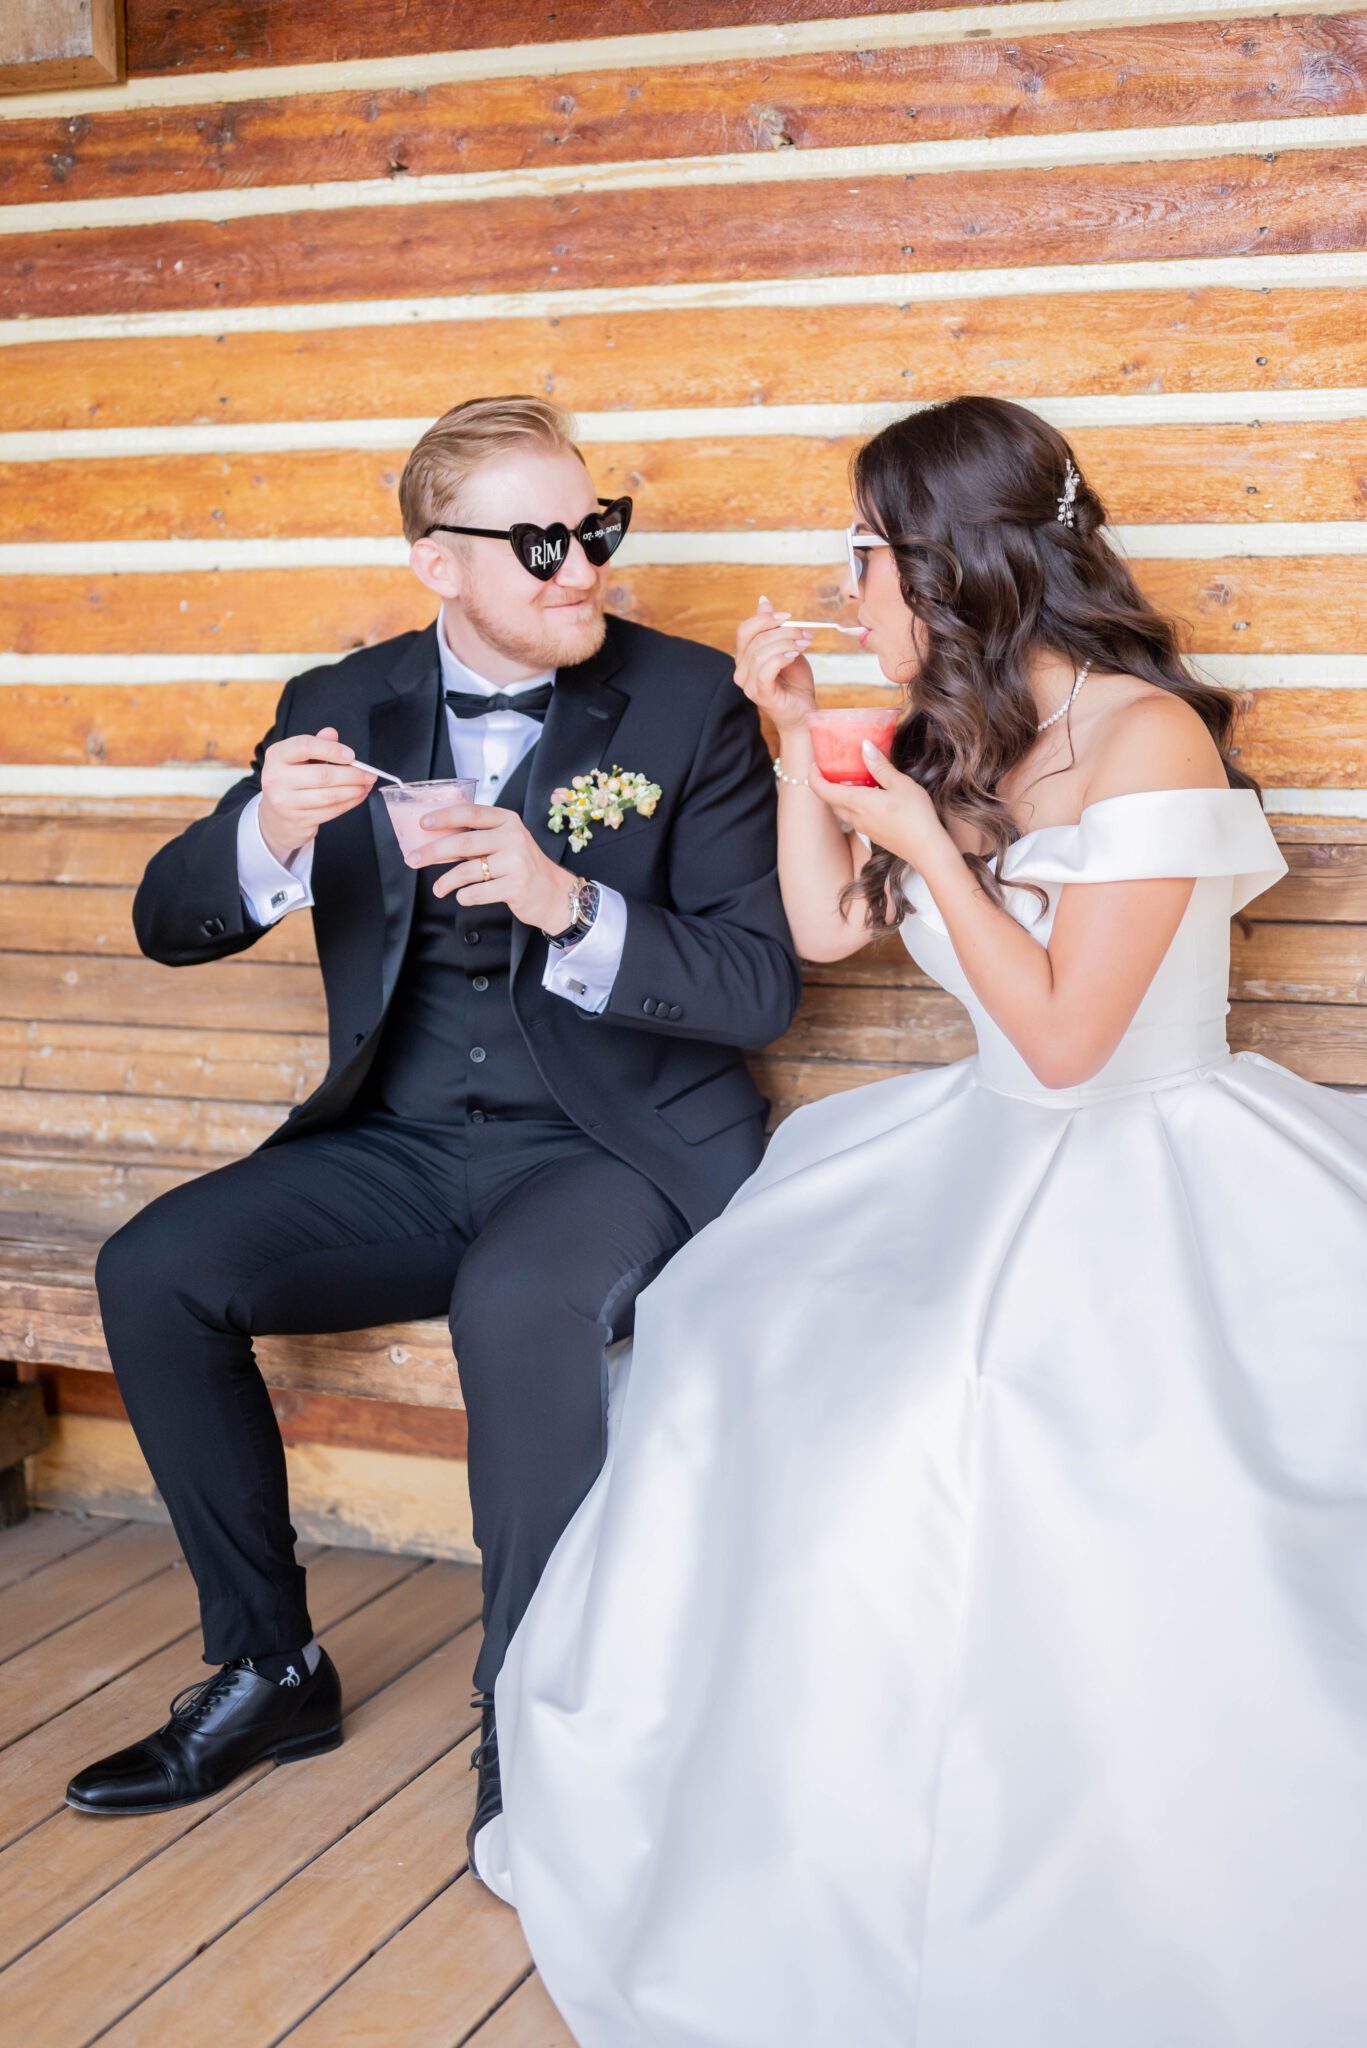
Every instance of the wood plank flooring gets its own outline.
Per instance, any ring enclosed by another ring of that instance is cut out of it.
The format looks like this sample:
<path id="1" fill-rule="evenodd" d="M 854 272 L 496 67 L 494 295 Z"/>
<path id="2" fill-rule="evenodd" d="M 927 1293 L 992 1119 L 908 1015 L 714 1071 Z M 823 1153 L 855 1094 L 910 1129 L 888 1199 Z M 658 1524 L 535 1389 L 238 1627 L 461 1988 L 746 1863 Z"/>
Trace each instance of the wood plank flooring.
<path id="1" fill-rule="evenodd" d="M 39 1511 L 0 1539 L 0 2036 L 29 2048 L 157 2048 L 198 2038 L 208 2016 L 220 2048 L 575 2048 L 535 1974 L 516 1916 L 468 1875 L 463 1844 L 475 1783 L 467 1765 L 477 1732 L 468 1701 L 478 1633 L 478 1580 L 473 1567 L 318 1546 L 304 1548 L 315 1624 L 342 1672 L 348 1710 L 342 1747 L 297 1769 L 266 1765 L 243 1776 L 217 1798 L 169 1815 L 100 1822 L 66 1808 L 63 1788 L 77 1768 L 159 1724 L 175 1691 L 204 1675 L 193 1587 L 169 1530 L 108 1519 Z"/>

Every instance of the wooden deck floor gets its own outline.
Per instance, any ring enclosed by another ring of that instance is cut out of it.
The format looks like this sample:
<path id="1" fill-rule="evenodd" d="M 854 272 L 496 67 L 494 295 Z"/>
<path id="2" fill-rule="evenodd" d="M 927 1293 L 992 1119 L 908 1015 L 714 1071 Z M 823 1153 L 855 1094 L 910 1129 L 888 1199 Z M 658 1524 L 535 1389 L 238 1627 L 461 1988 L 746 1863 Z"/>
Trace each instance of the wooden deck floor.
<path id="1" fill-rule="evenodd" d="M 167 1529 L 49 1512 L 0 1533 L 0 2040 L 14 2048 L 175 2048 L 207 2038 L 222 2048 L 459 2048 L 574 2048 L 533 1971 L 516 1916 L 467 1874 L 463 1849 L 474 1780 L 468 1764 L 476 1727 L 469 1706 L 479 1598 L 473 1568 L 351 1550 L 306 1548 L 314 1620 L 344 1676 L 347 1736 L 339 1750 L 296 1766 L 261 1766 L 216 1799 L 168 1816 L 99 1822 L 65 1808 L 64 1785 L 78 1767 L 159 1724 L 177 1689 L 203 1676 L 193 1585 Z"/>

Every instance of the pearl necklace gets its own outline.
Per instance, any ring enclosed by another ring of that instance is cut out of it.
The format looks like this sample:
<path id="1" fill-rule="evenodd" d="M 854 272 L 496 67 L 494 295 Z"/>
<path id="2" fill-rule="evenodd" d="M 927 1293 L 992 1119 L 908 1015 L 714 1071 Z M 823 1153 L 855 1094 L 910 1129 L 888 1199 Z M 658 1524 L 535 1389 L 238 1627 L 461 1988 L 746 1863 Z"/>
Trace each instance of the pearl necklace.
<path id="1" fill-rule="evenodd" d="M 1093 662 L 1089 659 L 1078 673 L 1073 687 L 1067 699 L 1056 711 L 1037 725 L 1037 733 L 1041 733 L 1062 719 L 1072 707 L 1090 671 Z"/>

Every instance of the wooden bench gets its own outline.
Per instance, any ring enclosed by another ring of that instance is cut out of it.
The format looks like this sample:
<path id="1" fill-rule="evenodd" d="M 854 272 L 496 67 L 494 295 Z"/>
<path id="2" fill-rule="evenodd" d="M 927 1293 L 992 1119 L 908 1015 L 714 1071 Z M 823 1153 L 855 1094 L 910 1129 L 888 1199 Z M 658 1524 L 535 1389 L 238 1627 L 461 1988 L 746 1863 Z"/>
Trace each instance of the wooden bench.
<path id="1" fill-rule="evenodd" d="M 9 798 L 0 804 L 0 885 L 3 985 L 0 1010 L 0 1360 L 45 1383 L 51 1408 L 108 1416 L 120 1414 L 102 1340 L 91 1275 L 99 1243 L 154 1195 L 250 1149 L 312 1088 L 324 1068 L 323 1003 L 308 919 L 288 919 L 245 956 L 212 966 L 173 972 L 139 957 L 130 924 L 130 895 L 151 853 L 205 807 L 198 801 Z M 1315 819 L 1277 821 L 1292 873 L 1235 924 L 1230 1038 L 1322 1083 L 1367 1087 L 1367 824 Z M 958 1058 L 972 1050 L 972 1032 L 959 1003 L 927 983 L 895 939 L 837 965 L 810 968 L 802 1009 L 786 1036 L 753 1062 L 778 1120 L 797 1105 L 846 1087 Z M 258 1353 L 287 1427 L 302 1442 L 321 1417 L 356 1443 L 383 1440 L 460 1457 L 464 1443 L 459 1384 L 444 1322 L 438 1319 L 331 1337 L 263 1340 Z M 0 1458 L 42 1427 L 30 1386 L 11 1394 L 27 1408 L 8 1438 L 0 1422 Z M 346 1422 L 347 1396 L 372 1404 Z"/>

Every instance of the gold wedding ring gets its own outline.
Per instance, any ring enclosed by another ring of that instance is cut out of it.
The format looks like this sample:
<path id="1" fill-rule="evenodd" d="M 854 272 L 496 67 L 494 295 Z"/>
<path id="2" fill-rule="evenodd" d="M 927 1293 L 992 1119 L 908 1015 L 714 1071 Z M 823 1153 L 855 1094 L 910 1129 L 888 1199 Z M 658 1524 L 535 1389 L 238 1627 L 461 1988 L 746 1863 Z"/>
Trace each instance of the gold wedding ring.
<path id="1" fill-rule="evenodd" d="M 492 880 L 491 871 L 487 857 L 481 856 L 481 864 L 484 882 L 488 882 Z"/>

